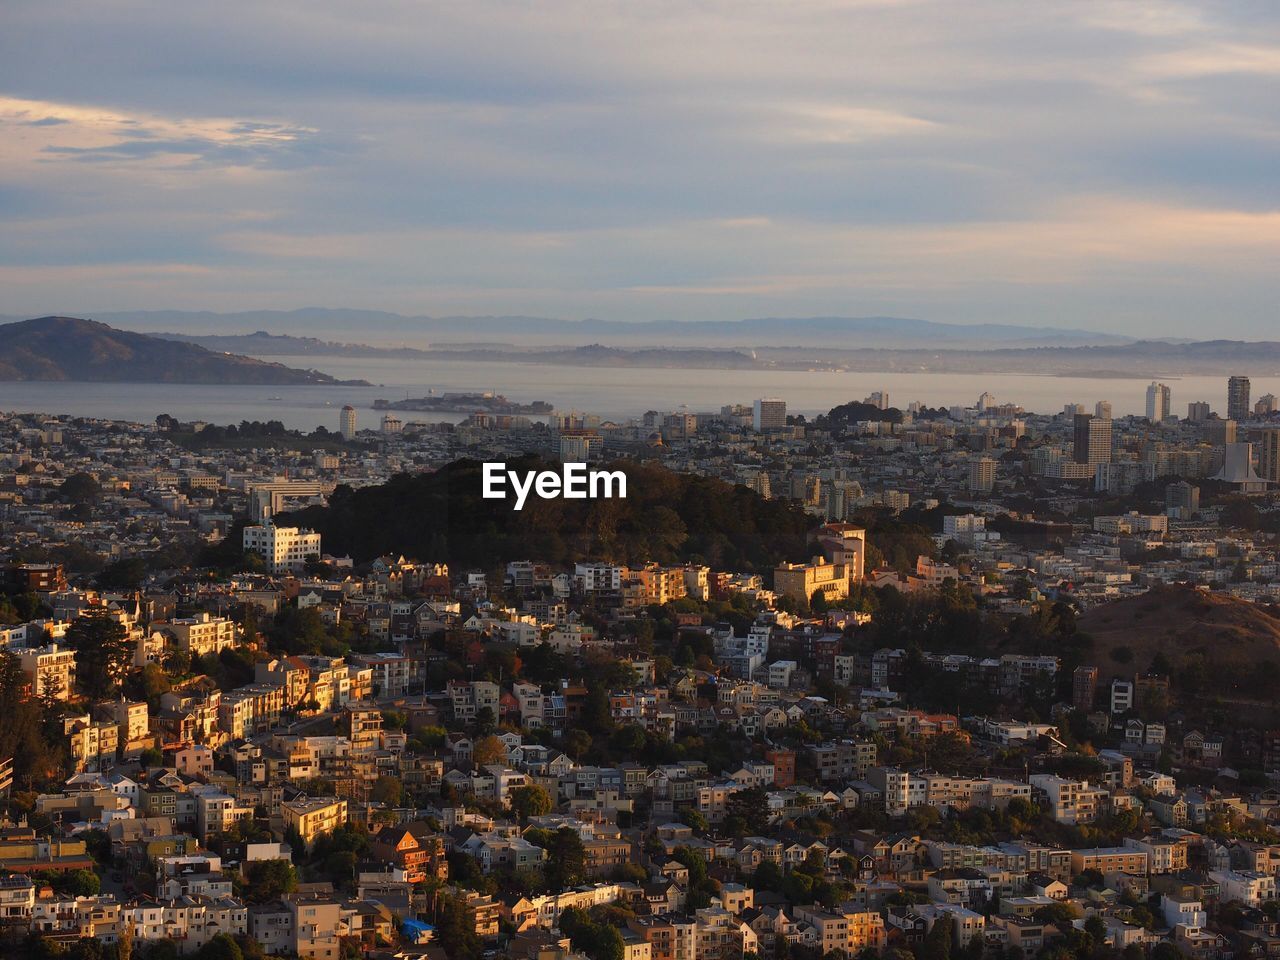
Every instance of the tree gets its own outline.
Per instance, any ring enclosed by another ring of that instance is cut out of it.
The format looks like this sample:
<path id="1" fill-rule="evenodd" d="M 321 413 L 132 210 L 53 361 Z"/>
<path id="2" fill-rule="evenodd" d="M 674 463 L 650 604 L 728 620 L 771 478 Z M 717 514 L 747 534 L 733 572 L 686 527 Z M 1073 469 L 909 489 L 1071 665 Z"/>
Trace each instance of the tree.
<path id="1" fill-rule="evenodd" d="M 481 953 L 482 947 L 481 941 L 475 930 L 475 922 L 474 915 L 462 898 L 442 893 L 437 899 L 435 920 L 437 934 L 447 956 L 459 960 L 477 960 Z"/>
<path id="2" fill-rule="evenodd" d="M 952 926 L 949 917 L 935 922 L 926 935 L 922 947 L 920 956 L 921 960 L 950 960 L 951 948 L 953 936 Z"/>
<path id="3" fill-rule="evenodd" d="M 18 657 L 6 650 L 0 650 L 0 723 L 0 757 L 13 757 L 15 778 L 44 780 L 56 773 L 58 758 L 44 736 L 45 712 L 40 702 L 27 696 L 26 691 L 28 681 Z M 60 704 L 48 704 L 50 716 Z"/>
<path id="4" fill-rule="evenodd" d="M 491 734 L 478 740 L 473 746 L 472 757 L 473 765 L 478 768 L 491 764 L 496 764 L 505 761 L 507 754 L 505 745 L 499 737 Z"/>
<path id="5" fill-rule="evenodd" d="M 1088 917 L 1084 924 L 1084 929 L 1085 933 L 1089 934 L 1095 944 L 1101 945 L 1105 943 L 1107 939 L 1107 928 L 1105 923 L 1099 915 L 1095 913 Z"/>
<path id="6" fill-rule="evenodd" d="M 71 475 L 59 486 L 59 496 L 66 502 L 76 504 L 94 504 L 101 498 L 102 489 L 100 483 L 91 474 L 80 472 Z"/>
<path id="7" fill-rule="evenodd" d="M 730 794 L 726 802 L 726 817 L 740 818 L 744 824 L 747 832 L 751 834 L 760 834 L 767 830 L 770 819 L 767 794 L 762 788 L 754 787 L 736 791 Z"/>
<path id="8" fill-rule="evenodd" d="M 195 953 L 196 960 L 243 960 L 243 954 L 239 945 L 231 935 L 224 933 L 218 933 Z"/>
<path id="9" fill-rule="evenodd" d="M 371 790 L 371 799 L 375 802 L 382 803 L 392 807 L 397 806 L 402 802 L 404 793 L 402 781 L 398 778 L 386 775 L 378 777 Z"/>
<path id="10" fill-rule="evenodd" d="M 168 939 L 163 939 L 150 942 L 145 953 L 146 960 L 178 960 L 179 955 L 175 941 Z"/>
<path id="11" fill-rule="evenodd" d="M 573 728 L 566 732 L 564 739 L 564 748 L 566 753 L 575 760 L 581 759 L 592 746 L 593 738 L 588 732 L 579 728 Z"/>
<path id="12" fill-rule="evenodd" d="M 625 952 L 624 943 L 616 926 L 607 922 L 596 922 L 582 908 L 570 907 L 562 913 L 559 922 L 560 931 L 571 939 L 573 946 L 584 953 L 593 960 L 622 960 Z"/>
<path id="13" fill-rule="evenodd" d="M 164 759 L 163 754 L 157 747 L 148 747 L 142 753 L 140 757 L 140 762 L 144 770 L 162 766 Z"/>
<path id="14" fill-rule="evenodd" d="M 97 584 L 104 589 L 125 589 L 132 590 L 138 588 L 147 575 L 147 564 L 142 558 L 134 557 L 115 561 L 107 565 L 97 576 Z"/>
<path id="15" fill-rule="evenodd" d="M 491 707 L 486 706 L 479 709 L 476 713 L 474 722 L 477 733 L 481 735 L 486 735 L 492 732 L 496 724 L 496 718 Z"/>
<path id="16" fill-rule="evenodd" d="M 129 921 L 121 926 L 118 934 L 116 946 L 116 960 L 131 960 L 133 951 L 134 929 L 133 921 Z"/>
<path id="17" fill-rule="evenodd" d="M 269 902 L 295 890 L 298 882 L 297 872 L 291 861 L 280 859 L 256 861 L 245 864 L 243 872 L 245 884 L 245 899 L 254 903 Z"/>
<path id="18" fill-rule="evenodd" d="M 68 644 L 75 652 L 78 684 L 85 695 L 94 700 L 103 699 L 116 687 L 132 663 L 133 651 L 123 624 L 103 610 L 96 610 L 78 617 L 65 634 Z"/>
<path id="19" fill-rule="evenodd" d="M 531 817 L 543 816 L 551 812 L 554 807 L 553 799 L 547 790 L 539 784 L 528 784 L 511 790 L 510 803 L 511 809 L 517 816 L 521 825 L 526 824 Z"/>
<path id="20" fill-rule="evenodd" d="M 99 877 L 93 870 L 85 869 L 78 869 L 66 874 L 60 887 L 61 891 L 72 896 L 94 896 L 98 894 L 101 886 Z"/>
<path id="21" fill-rule="evenodd" d="M 550 888 L 556 892 L 576 885 L 584 881 L 586 876 L 586 855 L 582 839 L 575 829 L 563 827 L 555 831 L 543 830 L 530 830 L 525 838 L 548 851 L 544 867 L 544 875 Z"/>

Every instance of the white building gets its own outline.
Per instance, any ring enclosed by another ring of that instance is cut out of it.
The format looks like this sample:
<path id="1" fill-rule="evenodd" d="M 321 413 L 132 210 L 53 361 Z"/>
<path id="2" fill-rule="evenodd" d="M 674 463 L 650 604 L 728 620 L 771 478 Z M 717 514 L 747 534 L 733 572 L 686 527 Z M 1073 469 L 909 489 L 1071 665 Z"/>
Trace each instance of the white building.
<path id="1" fill-rule="evenodd" d="M 295 527 L 277 527 L 272 523 L 245 527 L 243 533 L 243 546 L 245 551 L 260 554 L 272 572 L 300 571 L 306 559 L 313 555 L 317 557 L 321 554 L 321 535 L 309 530 L 301 530 Z"/>

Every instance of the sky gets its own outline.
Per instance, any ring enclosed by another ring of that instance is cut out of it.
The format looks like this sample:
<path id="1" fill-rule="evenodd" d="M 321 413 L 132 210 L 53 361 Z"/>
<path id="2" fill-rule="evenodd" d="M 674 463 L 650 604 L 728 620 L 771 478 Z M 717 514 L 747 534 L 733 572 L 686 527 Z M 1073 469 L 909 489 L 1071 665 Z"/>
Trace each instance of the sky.
<path id="1" fill-rule="evenodd" d="M 1224 3 L 830 0 L 544 0 L 538 3 L 408 0 L 223 0 L 208 4 L 114 0 L 5 0 L 0 9 L 0 313 L 18 315 L 150 309 L 235 310 L 352 307 L 431 315 L 512 314 L 621 320 L 883 315 L 1082 328 L 1136 335 L 1273 339 L 1280 280 L 1280 6 L 1269 0 Z"/>

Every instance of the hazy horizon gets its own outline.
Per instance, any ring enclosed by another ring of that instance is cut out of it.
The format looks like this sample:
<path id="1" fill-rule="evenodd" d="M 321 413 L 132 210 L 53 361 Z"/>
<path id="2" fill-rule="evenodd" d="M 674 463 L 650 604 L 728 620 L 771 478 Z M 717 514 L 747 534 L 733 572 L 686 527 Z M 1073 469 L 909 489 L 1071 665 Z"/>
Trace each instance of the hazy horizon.
<path id="1" fill-rule="evenodd" d="M 1280 9 L 1264 4 L 1086 2 L 1042 5 L 923 2 L 806 0 L 776 7 L 715 1 L 624 6 L 561 0 L 531 7 L 485 0 L 459 5 L 397 1 L 370 11 L 330 0 L 189 7 L 148 2 L 47 4 L 17 0 L 6 5 L 0 60 L 0 314 L 28 317 L 167 310 L 231 312 L 344 306 L 414 315 L 534 316 L 564 319 L 723 321 L 753 317 L 896 316 L 959 324 L 990 323 L 1103 332 L 1133 337 L 1269 339 L 1280 287 L 1280 141 L 1274 104 L 1280 101 Z"/>

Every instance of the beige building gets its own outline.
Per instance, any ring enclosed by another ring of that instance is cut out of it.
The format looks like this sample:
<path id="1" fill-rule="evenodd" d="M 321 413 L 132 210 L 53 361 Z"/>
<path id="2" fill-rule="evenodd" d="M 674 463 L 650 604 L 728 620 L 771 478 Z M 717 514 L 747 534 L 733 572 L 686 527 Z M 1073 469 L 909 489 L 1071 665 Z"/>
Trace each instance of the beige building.
<path id="1" fill-rule="evenodd" d="M 316 837 L 330 832 L 347 822 L 347 801 L 336 797 L 302 797 L 280 804 L 286 830 L 295 829 L 306 845 L 310 848 Z"/>
<path id="2" fill-rule="evenodd" d="M 74 653 L 70 648 L 61 648 L 56 644 L 21 650 L 19 657 L 22 669 L 30 680 L 32 694 L 37 697 L 49 697 L 64 701 L 72 695 L 76 679 L 76 663 Z"/>
<path id="3" fill-rule="evenodd" d="M 158 628 L 172 634 L 180 650 L 195 656 L 202 656 L 219 653 L 236 645 L 237 641 L 237 626 L 230 619 L 215 617 L 205 612 L 196 617 L 175 619 L 165 624 L 157 624 Z"/>
<path id="4" fill-rule="evenodd" d="M 799 602 L 809 602 L 815 593 L 821 593 L 828 601 L 844 599 L 849 595 L 850 571 L 845 564 L 828 562 L 821 556 L 812 558 L 810 562 L 801 564 L 785 563 L 774 569 L 774 593 L 788 596 Z"/>

